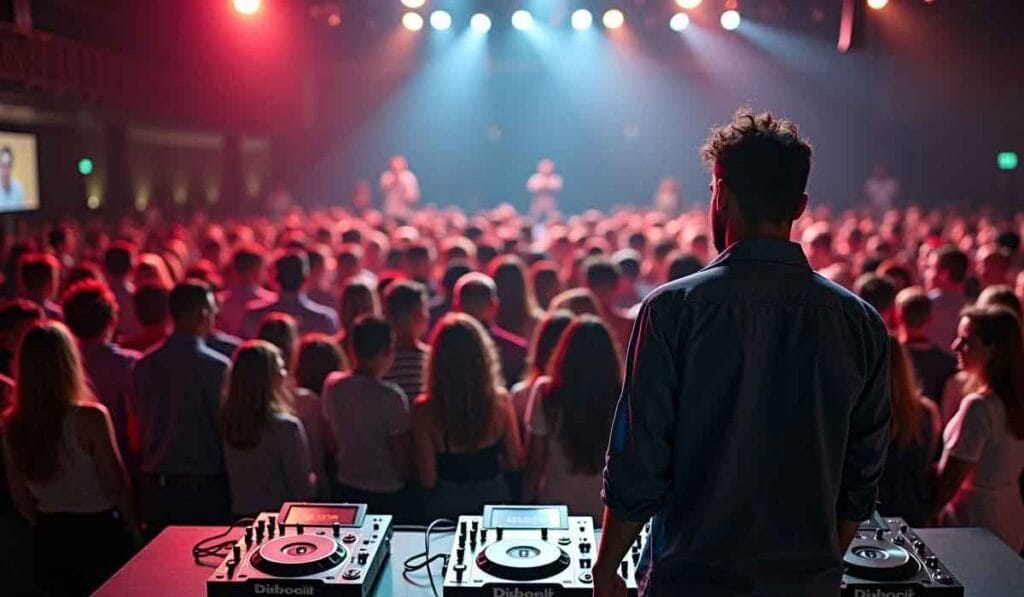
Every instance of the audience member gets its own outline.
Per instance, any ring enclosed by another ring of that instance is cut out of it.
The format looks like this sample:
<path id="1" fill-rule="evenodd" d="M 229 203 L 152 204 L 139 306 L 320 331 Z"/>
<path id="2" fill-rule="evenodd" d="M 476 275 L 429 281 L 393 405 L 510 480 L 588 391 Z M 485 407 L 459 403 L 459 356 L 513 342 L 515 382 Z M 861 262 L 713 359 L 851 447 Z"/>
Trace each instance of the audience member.
<path id="1" fill-rule="evenodd" d="M 920 385 L 920 392 L 938 405 L 943 398 L 945 386 L 956 373 L 957 369 L 956 360 L 948 351 L 935 345 L 928 334 L 929 325 L 933 316 L 931 300 L 922 287 L 910 287 L 898 292 L 895 303 L 898 335 L 900 342 L 907 352 L 913 367 L 914 377 Z"/>
<path id="2" fill-rule="evenodd" d="M 526 468 L 523 499 L 525 503 L 551 503 L 568 505 L 571 512 L 601 518 L 603 507 L 601 500 L 602 476 L 607 439 L 622 382 L 621 358 L 607 326 L 597 317 L 585 315 L 569 323 L 558 343 L 549 368 L 549 376 L 540 378 L 534 385 L 525 420 L 528 432 Z"/>
<path id="3" fill-rule="evenodd" d="M 219 327 L 227 333 L 237 335 L 241 333 L 241 326 L 249 303 L 271 303 L 277 299 L 276 294 L 263 287 L 265 263 L 261 249 L 255 246 L 243 246 L 236 251 L 232 260 L 233 282 L 220 296 L 220 311 L 218 321 Z"/>
<path id="4" fill-rule="evenodd" d="M 912 527 L 927 526 L 930 520 L 931 466 L 936 455 L 939 442 L 940 421 L 938 409 L 932 401 L 924 399 L 916 384 L 907 352 L 895 336 L 890 335 L 890 361 L 892 416 L 890 435 L 891 440 L 883 474 L 879 483 L 879 512 L 885 516 L 903 517 Z"/>
<path id="5" fill-rule="evenodd" d="M 420 339 L 428 332 L 427 291 L 418 281 L 397 281 L 389 287 L 384 298 L 384 313 L 395 335 L 395 345 L 392 355 L 392 364 L 383 376 L 384 381 L 390 382 L 402 389 L 406 396 L 414 398 L 422 392 L 424 364 L 430 348 Z"/>
<path id="6" fill-rule="evenodd" d="M 430 300 L 429 307 L 429 315 L 430 319 L 428 329 L 433 329 L 434 325 L 445 315 L 453 310 L 455 285 L 462 276 L 473 271 L 470 262 L 464 258 L 457 258 L 448 262 L 442 275 L 441 292 Z"/>
<path id="7" fill-rule="evenodd" d="M 702 269 L 703 265 L 697 257 L 691 254 L 676 251 L 671 254 L 668 259 L 667 275 L 665 282 L 670 282 L 696 273 Z"/>
<path id="8" fill-rule="evenodd" d="M 230 486 L 231 512 L 234 517 L 250 516 L 266 511 L 275 511 L 284 501 L 303 501 L 312 497 L 315 484 L 315 476 L 311 469 L 309 449 L 304 428 L 300 420 L 291 413 L 285 383 L 287 372 L 281 353 L 274 345 L 262 340 L 251 340 L 244 343 L 235 354 L 218 420 L 223 443 L 227 474 Z"/>
<path id="9" fill-rule="evenodd" d="M 378 294 L 374 287 L 362 280 L 354 279 L 345 285 L 340 296 L 339 319 L 341 330 L 341 336 L 340 341 L 342 346 L 346 345 L 346 338 L 356 319 L 363 315 L 369 314 L 378 316 L 382 313 Z"/>
<path id="10" fill-rule="evenodd" d="M 19 513 L 34 526 L 36 585 L 52 595 L 90 594 L 128 558 L 132 538 L 138 536 L 130 482 L 119 453 L 109 413 L 103 405 L 92 401 L 77 349 L 68 330 L 58 322 L 38 324 L 26 333 L 18 355 L 17 389 L 12 407 L 5 415 L 3 437 L 6 476 L 13 502 Z M 74 557 L 54 557 L 54 545 L 70 550 Z"/>
<path id="11" fill-rule="evenodd" d="M 976 305 L 980 307 L 1002 307 L 1007 309 L 1014 313 L 1020 319 L 1022 315 L 1022 305 L 1021 300 L 1010 287 L 1004 284 L 987 286 L 979 295 Z"/>
<path id="12" fill-rule="evenodd" d="M 563 289 L 559 275 L 557 265 L 549 261 L 542 260 L 535 263 L 530 267 L 530 277 L 536 300 L 539 308 L 546 311 L 550 310 L 550 306 L 552 299 L 560 293 Z"/>
<path id="13" fill-rule="evenodd" d="M 328 248 L 319 245 L 309 248 L 306 252 L 309 263 L 309 276 L 307 284 L 308 289 L 307 293 L 310 300 L 324 307 L 331 308 L 337 303 L 338 297 L 332 290 L 331 278 L 334 273 L 334 264 L 328 256 Z"/>
<path id="14" fill-rule="evenodd" d="M 621 312 L 613 305 L 618 291 L 621 274 L 617 266 L 608 258 L 595 256 L 586 259 L 582 265 L 582 269 L 586 287 L 592 292 L 599 302 L 604 320 L 608 325 L 619 347 L 624 348 L 628 343 L 634 320 Z"/>
<path id="15" fill-rule="evenodd" d="M 496 347 L 501 368 L 502 379 L 498 382 L 510 387 L 521 378 L 525 363 L 527 348 L 527 340 L 497 325 L 494 320 L 498 307 L 498 297 L 494 280 L 482 273 L 472 272 L 459 279 L 454 290 L 456 311 L 470 315 L 484 327 Z"/>
<path id="16" fill-rule="evenodd" d="M 174 287 L 169 296 L 169 305 L 174 331 L 163 343 L 143 356 L 135 367 L 133 400 L 129 409 L 129 417 L 136 422 L 137 436 L 135 440 L 140 460 L 140 481 L 139 494 L 140 512 L 152 533 L 169 524 L 218 524 L 228 519 L 229 499 L 221 440 L 217 424 L 223 385 L 230 362 L 226 357 L 208 347 L 204 340 L 213 328 L 217 307 L 212 291 L 203 282 L 185 281 Z"/>
<path id="17" fill-rule="evenodd" d="M 425 392 L 416 399 L 412 413 L 415 442 L 415 460 L 420 482 L 429 492 L 429 516 L 456 519 L 460 513 L 480 511 L 485 504 L 507 503 L 510 495 L 501 471 L 518 469 L 521 461 L 521 444 L 514 409 L 502 382 L 494 343 L 484 327 L 476 318 L 463 313 L 453 313 L 443 317 L 432 333 Z"/>
<path id="18" fill-rule="evenodd" d="M 323 499 L 330 498 L 332 481 L 327 471 L 334 470 L 334 449 L 328 440 L 325 421 L 322 414 L 321 396 L 327 376 L 336 371 L 345 371 L 349 369 L 348 360 L 335 341 L 329 336 L 321 334 L 308 334 L 301 339 L 294 371 L 294 381 L 296 388 L 297 404 L 298 414 L 306 429 L 313 472 L 317 475 L 317 497 Z"/>
<path id="19" fill-rule="evenodd" d="M 141 355 L 135 351 L 125 349 L 111 342 L 117 323 L 118 315 L 116 299 L 113 294 L 102 282 L 87 279 L 69 288 L 63 300 L 63 309 L 66 324 L 77 340 L 84 371 L 95 396 L 107 409 L 111 419 L 118 448 L 133 479 L 137 470 L 137 461 L 128 441 L 128 406 L 132 389 L 132 371 Z"/>
<path id="20" fill-rule="evenodd" d="M 0 374 L 9 377 L 13 375 L 13 363 L 18 348 L 28 330 L 39 321 L 44 319 L 45 315 L 41 307 L 34 303 L 24 299 L 11 299 L 0 305 Z"/>
<path id="21" fill-rule="evenodd" d="M 612 255 L 612 262 L 619 268 L 621 275 L 617 292 L 613 304 L 615 308 L 628 311 L 632 307 L 640 302 L 642 298 L 637 288 L 637 283 L 640 276 L 642 257 L 635 249 L 626 248 L 618 251 Z"/>
<path id="22" fill-rule="evenodd" d="M 136 321 L 135 328 L 137 332 L 122 339 L 121 344 L 124 348 L 141 352 L 145 352 L 160 344 L 168 337 L 171 327 L 171 320 L 169 303 L 170 289 L 159 284 L 147 283 L 136 288 L 132 300 Z"/>
<path id="23" fill-rule="evenodd" d="M 20 260 L 19 269 L 20 296 L 39 305 L 48 319 L 59 321 L 63 320 L 62 308 L 53 300 L 59 285 L 60 269 L 60 263 L 56 257 L 47 253 L 25 254 Z"/>
<path id="24" fill-rule="evenodd" d="M 924 277 L 932 304 L 933 315 L 929 328 L 929 335 L 935 345 L 942 347 L 951 346 L 953 341 L 957 336 L 958 313 L 969 303 L 965 293 L 965 286 L 968 270 L 968 258 L 964 253 L 952 246 L 943 246 L 928 254 Z"/>
<path id="25" fill-rule="evenodd" d="M 255 338 L 259 325 L 267 314 L 278 312 L 286 313 L 295 318 L 300 335 L 315 332 L 333 335 L 339 331 L 338 314 L 333 308 L 320 305 L 310 300 L 305 291 L 309 270 L 308 260 L 305 253 L 291 250 L 275 260 L 275 277 L 279 290 L 278 298 L 249 304 L 243 319 L 240 334 L 243 338 Z"/>
<path id="26" fill-rule="evenodd" d="M 897 285 L 891 280 L 873 273 L 865 273 L 855 280 L 853 292 L 874 308 L 881 316 L 888 329 L 895 330 L 897 325 L 896 318 L 895 302 L 897 293 Z"/>
<path id="27" fill-rule="evenodd" d="M 988 528 L 1017 553 L 1024 547 L 1024 503 L 1021 498 L 1019 482 L 1024 471 L 1024 340 L 1019 319 L 1005 308 L 975 307 L 964 311 L 953 347 L 961 370 L 968 375 L 967 395 L 943 433 L 944 449 L 934 487 L 932 502 L 933 512 L 940 511 L 939 521 L 946 526 L 982 526 Z"/>
<path id="28" fill-rule="evenodd" d="M 493 260 L 488 273 L 495 283 L 498 300 L 498 307 L 494 320 L 497 326 L 523 338 L 530 338 L 540 319 L 540 310 L 536 303 L 531 286 L 527 282 L 526 269 L 521 259 L 513 255 L 506 255 Z"/>
<path id="29" fill-rule="evenodd" d="M 547 374 L 549 362 L 564 331 L 575 318 L 574 314 L 565 310 L 559 310 L 544 316 L 531 339 L 527 360 L 527 369 L 524 378 L 513 386 L 511 392 L 511 397 L 520 427 L 520 435 L 526 439 L 525 420 L 527 406 L 535 384 L 543 376 Z"/>
<path id="30" fill-rule="evenodd" d="M 391 365 L 395 339 L 390 324 L 376 315 L 366 314 L 357 319 L 350 331 L 352 371 L 331 373 L 325 383 L 321 403 L 323 416 L 335 447 L 336 470 L 333 493 L 335 500 L 368 504 L 373 511 L 394 513 L 400 520 L 408 520 L 411 505 L 407 503 L 405 488 L 412 473 L 412 441 L 409 400 L 399 387 L 381 378 Z"/>
<path id="31" fill-rule="evenodd" d="M 134 245 L 126 241 L 116 241 L 103 254 L 103 270 L 107 283 L 117 300 L 119 316 L 116 337 L 122 338 L 139 332 L 136 320 L 133 299 L 135 288 L 130 279 L 131 274 L 134 268 L 136 251 Z"/>

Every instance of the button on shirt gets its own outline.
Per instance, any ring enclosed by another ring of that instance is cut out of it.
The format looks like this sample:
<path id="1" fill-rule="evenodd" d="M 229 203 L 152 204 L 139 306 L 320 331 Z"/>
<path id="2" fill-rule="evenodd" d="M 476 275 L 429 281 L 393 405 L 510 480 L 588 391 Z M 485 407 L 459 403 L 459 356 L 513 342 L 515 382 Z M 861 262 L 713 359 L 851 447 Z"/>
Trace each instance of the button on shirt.
<path id="1" fill-rule="evenodd" d="M 842 561 L 834 546 L 837 519 L 866 520 L 872 511 L 887 448 L 890 413 L 888 334 L 878 313 L 854 295 L 812 271 L 798 244 L 764 239 L 739 241 L 701 272 L 660 287 L 644 300 L 630 341 L 623 391 L 617 408 L 607 458 L 603 496 L 606 505 L 622 520 L 644 521 L 653 516 L 650 537 L 637 578 L 646 595 L 837 594 Z"/>
<path id="2" fill-rule="evenodd" d="M 143 473 L 177 475 L 218 475 L 224 472 L 223 453 L 217 424 L 222 388 L 230 360 L 208 347 L 202 339 L 191 335 L 173 334 L 162 344 L 142 357 L 135 368 L 132 413 L 136 419 L 141 440 L 140 469 Z"/>

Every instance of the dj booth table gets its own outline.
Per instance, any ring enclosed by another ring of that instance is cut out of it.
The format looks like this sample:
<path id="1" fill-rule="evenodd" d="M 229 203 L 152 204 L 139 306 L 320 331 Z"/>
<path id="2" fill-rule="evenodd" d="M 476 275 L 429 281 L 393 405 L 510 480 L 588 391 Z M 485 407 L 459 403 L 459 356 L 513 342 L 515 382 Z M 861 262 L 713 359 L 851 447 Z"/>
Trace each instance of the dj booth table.
<path id="1" fill-rule="evenodd" d="M 195 564 L 192 558 L 192 547 L 201 540 L 216 534 L 222 530 L 216 527 L 170 527 L 160 534 L 94 594 L 103 597 L 178 597 L 206 595 L 206 580 L 214 569 Z M 922 529 L 916 531 L 965 587 L 967 597 L 1019 597 L 1024 594 L 1024 561 L 987 530 L 978 528 Z M 419 532 L 396 532 L 392 541 L 391 555 L 372 593 L 376 597 L 420 597 L 431 594 L 425 569 L 408 575 L 418 586 L 403 578 L 403 563 L 408 557 L 424 551 L 424 534 Z M 449 552 L 453 539 L 451 534 L 434 533 L 431 538 L 431 554 Z M 438 593 L 441 588 L 440 561 L 433 567 Z M 239 528 L 230 537 L 236 539 L 242 535 Z"/>

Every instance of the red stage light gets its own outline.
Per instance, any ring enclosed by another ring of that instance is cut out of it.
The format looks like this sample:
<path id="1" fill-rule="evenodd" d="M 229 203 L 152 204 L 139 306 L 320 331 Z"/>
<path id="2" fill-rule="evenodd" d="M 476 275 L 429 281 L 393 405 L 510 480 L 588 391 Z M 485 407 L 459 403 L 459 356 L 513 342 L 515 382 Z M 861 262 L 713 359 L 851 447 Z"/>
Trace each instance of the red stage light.
<path id="1" fill-rule="evenodd" d="M 250 16 L 255 14 L 262 8 L 263 0 L 233 0 L 233 8 L 239 13 L 243 15 Z"/>

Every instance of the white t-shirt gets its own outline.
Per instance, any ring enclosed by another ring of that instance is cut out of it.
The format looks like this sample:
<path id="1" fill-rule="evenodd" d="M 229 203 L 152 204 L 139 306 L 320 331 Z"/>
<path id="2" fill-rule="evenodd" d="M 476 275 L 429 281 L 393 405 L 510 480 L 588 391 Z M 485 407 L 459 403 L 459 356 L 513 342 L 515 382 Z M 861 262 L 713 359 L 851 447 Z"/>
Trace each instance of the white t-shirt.
<path id="1" fill-rule="evenodd" d="M 377 493 L 393 493 L 403 489 L 405 482 L 396 465 L 396 455 L 392 452 L 390 439 L 411 429 L 411 422 L 408 400 L 400 388 L 392 383 L 348 372 L 335 372 L 330 375 L 325 383 L 321 404 L 324 419 L 336 441 L 336 479 L 340 484 L 360 490 Z"/>
<path id="2" fill-rule="evenodd" d="M 603 481 L 601 472 L 591 475 L 572 472 L 571 462 L 556 434 L 557 430 L 556 422 L 549 420 L 544 410 L 543 403 L 550 384 L 550 378 L 542 377 L 534 384 L 526 413 L 526 428 L 530 434 L 548 438 L 548 460 L 536 501 L 542 504 L 566 504 L 573 515 L 583 515 L 592 516 L 600 520 L 604 508 L 601 496 Z"/>
<path id="3" fill-rule="evenodd" d="M 381 174 L 380 183 L 380 188 L 383 195 L 383 205 L 384 213 L 390 217 L 408 217 L 411 212 L 411 206 L 419 200 L 420 192 L 417 178 L 410 170 L 404 170 L 396 174 L 393 170 L 387 170 Z"/>
<path id="4" fill-rule="evenodd" d="M 972 394 L 964 398 L 956 414 L 944 430 L 944 447 L 942 467 L 950 456 L 975 464 L 974 473 L 966 478 L 953 498 L 940 515 L 944 526 L 982 526 L 991 530 L 1017 553 L 1024 547 L 1024 502 L 1020 497 L 1019 480 L 1024 469 L 1024 439 L 1016 438 L 1007 427 L 1007 417 L 1004 405 L 998 397 Z"/>

